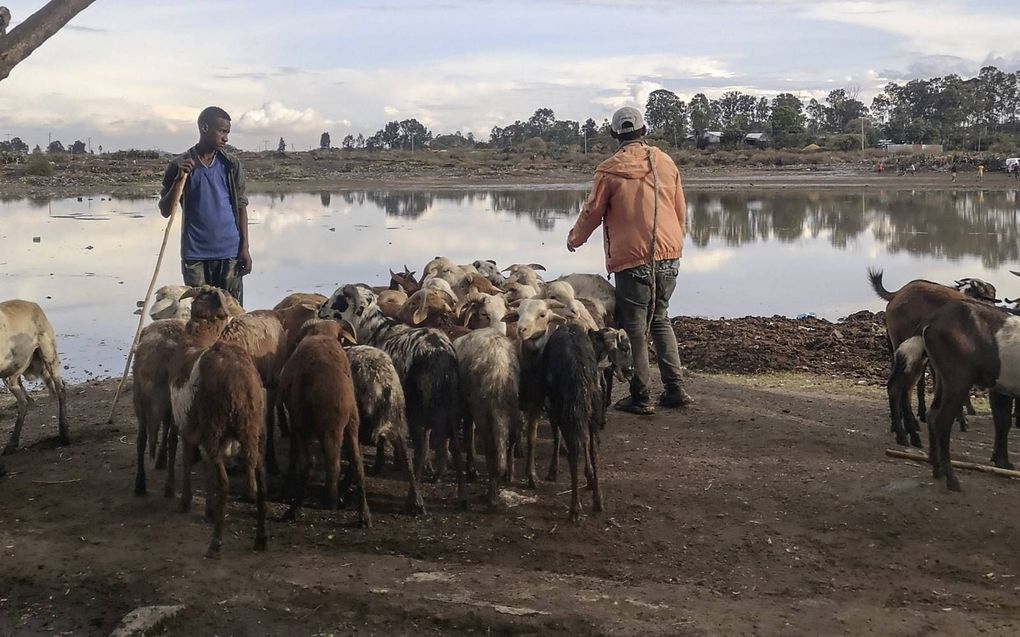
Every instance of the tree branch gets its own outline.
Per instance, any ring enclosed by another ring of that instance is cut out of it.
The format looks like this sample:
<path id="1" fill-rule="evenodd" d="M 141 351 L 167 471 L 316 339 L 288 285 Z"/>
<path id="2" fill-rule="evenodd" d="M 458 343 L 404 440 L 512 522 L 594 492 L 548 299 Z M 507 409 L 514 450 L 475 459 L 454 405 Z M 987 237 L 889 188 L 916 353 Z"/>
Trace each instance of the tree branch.
<path id="1" fill-rule="evenodd" d="M 79 13 L 92 4 L 95 0 L 52 0 L 21 23 L 0 39 L 0 80 L 7 78 L 13 68 L 27 57 Z"/>

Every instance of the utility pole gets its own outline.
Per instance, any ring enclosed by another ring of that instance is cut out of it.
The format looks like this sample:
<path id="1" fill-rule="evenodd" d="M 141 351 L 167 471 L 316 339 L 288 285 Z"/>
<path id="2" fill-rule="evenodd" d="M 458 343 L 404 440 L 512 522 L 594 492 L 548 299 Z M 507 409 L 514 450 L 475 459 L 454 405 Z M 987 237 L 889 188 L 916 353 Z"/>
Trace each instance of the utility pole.
<path id="1" fill-rule="evenodd" d="M 415 134 L 411 133 L 410 138 L 410 152 L 413 153 L 414 151 L 414 135 Z"/>
<path id="2" fill-rule="evenodd" d="M 584 147 L 584 153 L 586 157 L 588 153 L 587 140 L 587 134 L 586 130 L 583 131 Z"/>
<path id="3" fill-rule="evenodd" d="M 861 151 L 863 152 L 865 149 L 865 120 L 863 114 L 861 117 Z"/>
<path id="4" fill-rule="evenodd" d="M 88 137 L 87 140 L 88 144 L 89 154 L 92 154 L 91 139 L 91 137 Z"/>

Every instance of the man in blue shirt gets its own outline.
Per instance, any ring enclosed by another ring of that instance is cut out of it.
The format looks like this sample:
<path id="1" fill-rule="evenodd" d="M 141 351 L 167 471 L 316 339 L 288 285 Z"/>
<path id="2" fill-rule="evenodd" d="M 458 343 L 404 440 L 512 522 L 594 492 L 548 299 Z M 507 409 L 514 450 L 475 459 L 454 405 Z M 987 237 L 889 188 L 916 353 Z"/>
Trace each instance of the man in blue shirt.
<path id="1" fill-rule="evenodd" d="M 200 138 L 196 145 L 170 162 L 164 174 L 159 208 L 163 217 L 169 217 L 172 205 L 169 194 L 178 177 L 188 180 L 183 191 L 181 203 L 183 214 L 181 252 L 184 283 L 189 286 L 212 285 L 227 291 L 243 304 L 243 277 L 252 271 L 252 262 L 248 243 L 247 201 L 244 176 L 239 159 L 225 151 L 231 126 L 230 116 L 220 107 L 210 106 L 202 111 L 198 119 Z"/>

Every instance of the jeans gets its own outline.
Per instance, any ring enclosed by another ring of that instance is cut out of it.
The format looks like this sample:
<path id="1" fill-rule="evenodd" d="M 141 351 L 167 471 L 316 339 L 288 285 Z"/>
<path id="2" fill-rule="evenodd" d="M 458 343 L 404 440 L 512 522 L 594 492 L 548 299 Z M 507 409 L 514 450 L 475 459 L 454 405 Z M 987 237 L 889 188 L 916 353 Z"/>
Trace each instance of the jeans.
<path id="1" fill-rule="evenodd" d="M 616 273 L 616 306 L 615 313 L 617 324 L 625 330 L 633 345 L 634 373 L 630 383 L 630 394 L 637 400 L 648 401 L 650 394 L 650 370 L 648 350 L 647 315 L 651 300 L 651 275 L 649 266 L 643 265 Z M 678 260 L 662 260 L 657 262 L 655 284 L 655 301 L 651 324 L 651 338 L 656 354 L 661 378 L 667 392 L 682 388 L 682 371 L 676 338 L 667 314 L 670 298 L 675 290 L 679 264 Z"/>
<path id="2" fill-rule="evenodd" d="M 228 292 L 243 306 L 243 280 L 238 270 L 237 259 L 232 258 L 228 259 L 196 261 L 182 260 L 182 271 L 184 284 L 190 286 L 212 285 Z"/>

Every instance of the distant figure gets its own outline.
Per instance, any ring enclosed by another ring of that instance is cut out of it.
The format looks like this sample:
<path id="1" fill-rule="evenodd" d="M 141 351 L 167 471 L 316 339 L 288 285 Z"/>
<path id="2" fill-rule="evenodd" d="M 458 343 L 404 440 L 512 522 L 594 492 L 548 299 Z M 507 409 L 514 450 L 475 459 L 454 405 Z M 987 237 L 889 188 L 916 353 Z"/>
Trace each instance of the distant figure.
<path id="1" fill-rule="evenodd" d="M 7 29 L 10 24 L 11 20 L 10 12 L 8 8 L 0 5 L 0 36 L 6 35 Z"/>
<path id="2" fill-rule="evenodd" d="M 229 116 L 221 107 L 209 106 L 198 117 L 199 142 L 185 153 L 171 160 L 164 174 L 159 209 L 164 218 L 171 213 L 170 189 L 182 171 L 188 180 L 183 192 L 181 204 L 183 213 L 181 248 L 182 268 L 184 283 L 189 286 L 212 285 L 227 291 L 243 304 L 243 277 L 252 271 L 252 260 L 249 250 L 246 188 L 244 175 L 239 159 L 225 151 L 231 126 Z"/>
<path id="3" fill-rule="evenodd" d="M 599 225 L 603 225 L 607 270 L 616 276 L 616 321 L 627 333 L 633 345 L 635 372 L 630 384 L 630 395 L 616 403 L 616 409 L 642 415 L 652 415 L 654 411 L 650 395 L 650 374 L 648 348 L 649 312 L 651 335 L 665 392 L 658 398 L 658 405 L 667 408 L 687 406 L 694 401 L 683 388 L 682 371 L 676 338 L 667 314 L 671 297 L 676 285 L 684 235 L 686 206 L 678 169 L 669 155 L 644 141 L 646 130 L 641 112 L 631 106 L 617 110 L 611 121 L 611 136 L 619 142 L 619 150 L 597 167 L 592 191 L 567 239 L 567 248 L 571 252 L 582 246 Z"/>
<path id="4" fill-rule="evenodd" d="M 983 162 L 979 162 L 977 166 L 977 175 L 979 183 L 983 181 L 983 177 L 985 169 Z"/>
<path id="5" fill-rule="evenodd" d="M 1020 163 L 1015 163 L 1010 166 L 1010 172 L 1016 180 L 1020 181 Z"/>
<path id="6" fill-rule="evenodd" d="M 951 171 L 951 181 L 955 183 L 957 179 L 958 166 L 955 160 L 951 163 L 950 173 Z"/>
<path id="7" fill-rule="evenodd" d="M 915 163 L 911 163 L 909 169 L 909 171 L 911 175 L 915 175 L 916 173 L 916 165 Z"/>

